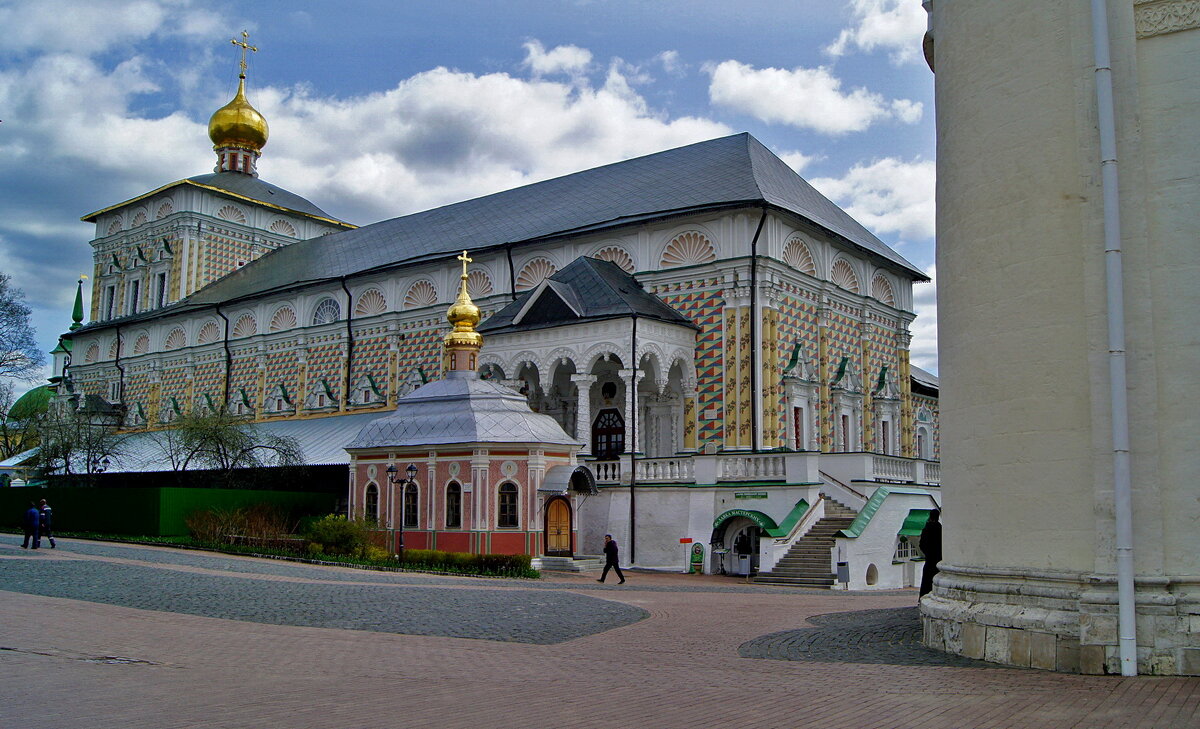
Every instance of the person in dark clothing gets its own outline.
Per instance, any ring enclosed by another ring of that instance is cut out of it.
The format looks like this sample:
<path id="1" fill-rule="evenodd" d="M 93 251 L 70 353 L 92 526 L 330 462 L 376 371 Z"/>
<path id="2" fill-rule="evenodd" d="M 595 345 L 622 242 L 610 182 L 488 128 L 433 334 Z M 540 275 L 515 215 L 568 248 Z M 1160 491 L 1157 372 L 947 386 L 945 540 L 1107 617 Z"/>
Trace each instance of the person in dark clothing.
<path id="1" fill-rule="evenodd" d="M 601 577 L 597 581 L 603 583 L 610 569 L 614 569 L 619 579 L 619 584 L 624 584 L 625 580 L 621 569 L 618 563 L 618 546 L 611 534 L 605 534 L 605 544 L 603 549 L 605 556 L 605 563 Z"/>
<path id="2" fill-rule="evenodd" d="M 56 544 L 52 534 L 52 510 L 45 499 L 41 499 L 40 504 L 39 536 L 36 541 L 39 546 L 41 538 L 48 539 L 51 549 L 56 548 Z"/>
<path id="3" fill-rule="evenodd" d="M 29 507 L 25 513 L 23 521 L 24 531 L 24 537 L 22 548 L 29 548 L 31 541 L 33 550 L 39 548 L 39 535 L 40 513 L 36 504 L 30 500 Z"/>
<path id="4" fill-rule="evenodd" d="M 934 577 L 938 572 L 938 565 L 942 558 L 942 528 L 940 522 L 940 509 L 933 509 L 920 535 L 918 545 L 925 559 L 919 595 L 923 596 L 931 592 Z"/>

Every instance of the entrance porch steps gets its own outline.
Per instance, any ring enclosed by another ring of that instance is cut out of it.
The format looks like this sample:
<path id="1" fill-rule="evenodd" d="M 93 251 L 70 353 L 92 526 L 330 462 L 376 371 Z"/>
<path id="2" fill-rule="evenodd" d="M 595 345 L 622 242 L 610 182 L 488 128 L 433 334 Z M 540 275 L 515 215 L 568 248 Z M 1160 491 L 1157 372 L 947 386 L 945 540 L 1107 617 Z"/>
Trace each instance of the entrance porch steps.
<path id="1" fill-rule="evenodd" d="M 755 578 L 755 582 L 810 587 L 831 588 L 836 580 L 836 576 L 831 570 L 831 552 L 836 534 L 841 530 L 850 527 L 857 513 L 840 503 L 825 497 L 825 516 L 814 524 L 805 536 L 796 541 L 770 572 L 761 572 Z"/>
<path id="2" fill-rule="evenodd" d="M 604 564 L 604 558 L 600 556 L 593 556 L 581 555 L 573 557 L 543 556 L 532 560 L 531 567 L 544 571 L 576 572 L 589 571 L 598 571 L 602 569 Z"/>

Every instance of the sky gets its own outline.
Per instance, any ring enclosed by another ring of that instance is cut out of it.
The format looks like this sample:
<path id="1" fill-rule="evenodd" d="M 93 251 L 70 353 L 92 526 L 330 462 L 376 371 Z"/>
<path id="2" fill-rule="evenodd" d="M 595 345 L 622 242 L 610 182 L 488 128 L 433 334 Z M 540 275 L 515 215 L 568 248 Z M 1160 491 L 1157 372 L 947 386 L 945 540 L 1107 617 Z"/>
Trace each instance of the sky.
<path id="1" fill-rule="evenodd" d="M 261 178 L 311 199 L 331 215 L 361 225 L 727 134 L 748 131 L 909 261 L 934 276 L 934 144 L 933 77 L 919 51 L 926 20 L 919 0 L 504 0 L 342 0 L 229 2 L 188 0 L 0 0 L 0 255 L 0 267 L 24 290 L 39 340 L 48 352 L 69 323 L 76 279 L 93 268 L 89 242 L 96 231 L 79 217 L 179 179 L 210 172 L 215 162 L 206 121 L 236 90 L 239 52 L 229 41 L 249 30 L 248 97 L 270 122 L 270 137 L 258 166 Z M 935 283 L 915 288 L 912 363 L 937 372 Z"/>

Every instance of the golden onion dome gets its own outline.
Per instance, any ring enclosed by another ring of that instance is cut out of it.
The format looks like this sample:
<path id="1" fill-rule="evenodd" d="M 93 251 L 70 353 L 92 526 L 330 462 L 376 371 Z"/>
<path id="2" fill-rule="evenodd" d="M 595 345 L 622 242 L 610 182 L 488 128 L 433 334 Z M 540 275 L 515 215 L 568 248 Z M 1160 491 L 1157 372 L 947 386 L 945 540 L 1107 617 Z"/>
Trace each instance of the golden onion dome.
<path id="1" fill-rule="evenodd" d="M 447 312 L 447 320 L 455 328 L 444 337 L 446 346 L 459 345 L 467 345 L 482 346 L 482 336 L 473 329 L 481 321 L 481 311 L 472 301 L 466 291 L 465 276 L 463 285 L 455 302 L 449 308 Z"/>
<path id="2" fill-rule="evenodd" d="M 230 147 L 247 148 L 258 151 L 266 144 L 269 134 L 269 128 L 266 120 L 247 100 L 245 94 L 245 77 L 241 76 L 235 97 L 227 104 L 216 111 L 209 120 L 209 135 L 215 148 Z"/>
<path id="3" fill-rule="evenodd" d="M 459 258 L 463 263 L 463 271 L 460 277 L 461 281 L 459 291 L 455 301 L 447 311 L 447 319 L 454 329 L 444 337 L 444 343 L 446 347 L 466 346 L 482 347 L 482 336 L 473 329 L 481 321 L 481 311 L 472 301 L 468 292 L 468 282 L 467 263 L 471 261 L 465 250 Z"/>

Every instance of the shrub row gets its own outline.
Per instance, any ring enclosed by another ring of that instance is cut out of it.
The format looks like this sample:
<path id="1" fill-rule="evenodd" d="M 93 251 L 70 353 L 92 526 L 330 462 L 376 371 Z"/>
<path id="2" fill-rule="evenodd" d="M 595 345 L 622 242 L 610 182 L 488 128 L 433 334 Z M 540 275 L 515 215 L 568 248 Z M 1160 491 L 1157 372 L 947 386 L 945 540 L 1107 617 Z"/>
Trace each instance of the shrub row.
<path id="1" fill-rule="evenodd" d="M 287 520 L 266 505 L 226 511 L 218 510 L 200 511 L 188 516 L 187 523 L 195 543 L 221 548 L 232 547 L 239 552 L 252 547 L 276 554 L 303 554 L 316 559 L 341 560 L 363 564 L 481 575 L 538 578 L 539 573 L 531 568 L 531 558 L 527 555 L 478 554 L 423 550 L 405 550 L 400 562 L 386 549 L 370 542 L 376 534 L 366 522 L 348 520 L 345 516 L 331 514 L 308 523 L 303 531 L 303 539 L 290 536 Z"/>
<path id="2" fill-rule="evenodd" d="M 408 567 L 477 574 L 527 577 L 539 575 L 531 566 L 531 559 L 530 555 L 480 554 L 449 552 L 434 550 L 418 550 L 408 549 L 402 556 L 402 566 Z"/>

